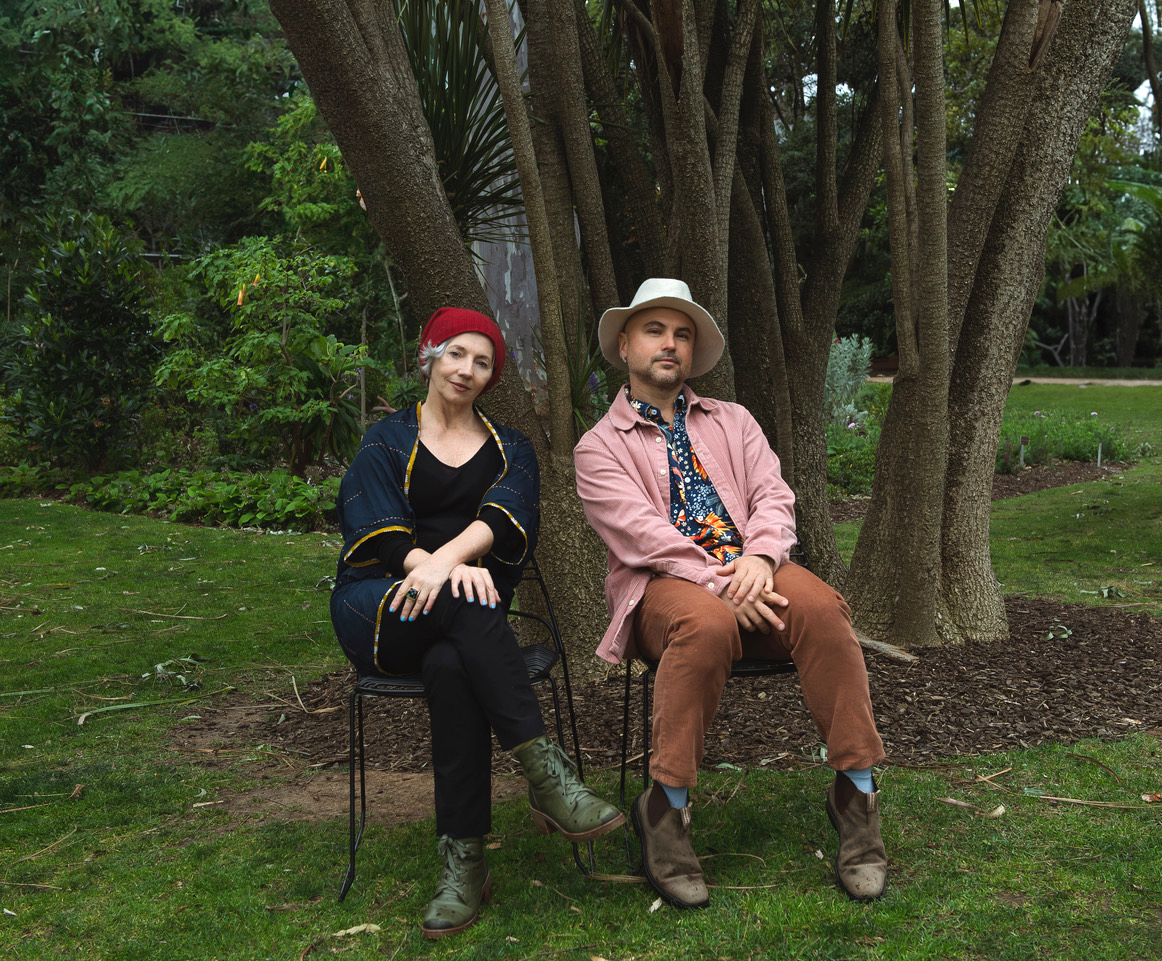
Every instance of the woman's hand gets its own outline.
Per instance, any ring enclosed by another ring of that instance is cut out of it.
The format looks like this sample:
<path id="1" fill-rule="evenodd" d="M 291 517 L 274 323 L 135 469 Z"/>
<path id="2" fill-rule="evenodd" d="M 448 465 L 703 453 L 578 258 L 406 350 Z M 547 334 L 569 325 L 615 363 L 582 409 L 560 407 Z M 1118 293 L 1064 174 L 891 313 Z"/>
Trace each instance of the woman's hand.
<path id="1" fill-rule="evenodd" d="M 394 613 L 398 608 L 401 622 L 414 620 L 417 613 L 427 614 L 431 609 L 440 591 L 454 568 L 434 555 L 429 555 L 420 563 L 413 567 L 400 584 L 389 606 L 389 612 Z"/>
<path id="2" fill-rule="evenodd" d="M 486 604 L 493 609 L 499 601 L 499 594 L 495 587 L 490 573 L 486 568 L 467 564 L 461 564 L 453 568 L 450 576 L 453 597 L 459 597 L 462 589 L 467 602 L 477 601 L 482 605 Z"/>

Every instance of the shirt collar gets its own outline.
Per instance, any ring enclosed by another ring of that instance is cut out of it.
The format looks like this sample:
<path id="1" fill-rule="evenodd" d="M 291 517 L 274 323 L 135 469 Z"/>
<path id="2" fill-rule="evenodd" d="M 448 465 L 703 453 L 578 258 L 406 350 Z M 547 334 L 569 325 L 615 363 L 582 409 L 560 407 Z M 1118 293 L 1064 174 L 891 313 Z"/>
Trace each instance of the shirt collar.
<path id="1" fill-rule="evenodd" d="M 657 424 L 668 429 L 673 426 L 666 423 L 659 408 L 644 401 L 633 397 L 630 392 L 630 388 L 627 384 L 624 388 L 625 395 L 630 405 L 639 416 L 648 422 Z M 676 423 L 680 418 L 684 419 L 687 403 L 687 399 L 684 392 L 678 395 L 674 404 L 674 418 Z"/>

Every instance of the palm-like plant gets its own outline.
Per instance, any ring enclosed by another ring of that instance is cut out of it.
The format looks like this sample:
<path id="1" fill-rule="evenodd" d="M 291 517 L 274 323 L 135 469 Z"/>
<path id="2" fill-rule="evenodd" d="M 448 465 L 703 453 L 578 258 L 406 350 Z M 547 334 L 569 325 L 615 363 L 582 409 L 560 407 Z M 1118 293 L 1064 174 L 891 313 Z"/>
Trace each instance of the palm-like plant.
<path id="1" fill-rule="evenodd" d="M 475 0 L 399 0 L 399 22 L 432 135 L 444 188 L 465 242 L 504 240 L 512 236 L 511 217 L 523 208 L 500 92 L 495 82 L 487 54 L 487 33 Z"/>

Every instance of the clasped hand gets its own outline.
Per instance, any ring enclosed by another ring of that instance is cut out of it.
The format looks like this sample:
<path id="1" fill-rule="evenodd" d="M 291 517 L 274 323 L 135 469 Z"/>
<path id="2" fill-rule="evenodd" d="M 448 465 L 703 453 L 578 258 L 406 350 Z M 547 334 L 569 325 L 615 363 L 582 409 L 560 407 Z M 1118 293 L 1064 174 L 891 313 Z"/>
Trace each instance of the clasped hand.
<path id="1" fill-rule="evenodd" d="M 433 556 L 415 566 L 399 585 L 388 609 L 393 613 L 398 609 L 401 621 L 413 621 L 418 613 L 428 615 L 445 583 L 450 583 L 453 596 L 459 598 L 462 591 L 466 601 L 479 603 L 494 608 L 500 599 L 489 571 L 482 567 L 461 563 L 449 566 Z"/>
<path id="2" fill-rule="evenodd" d="M 717 575 L 732 577 L 720 595 L 730 606 L 740 626 L 746 630 L 769 634 L 772 628 L 779 632 L 785 629 L 785 625 L 774 608 L 784 608 L 789 604 L 788 599 L 774 592 L 774 567 L 771 561 L 760 555 L 744 555 L 714 571 Z"/>

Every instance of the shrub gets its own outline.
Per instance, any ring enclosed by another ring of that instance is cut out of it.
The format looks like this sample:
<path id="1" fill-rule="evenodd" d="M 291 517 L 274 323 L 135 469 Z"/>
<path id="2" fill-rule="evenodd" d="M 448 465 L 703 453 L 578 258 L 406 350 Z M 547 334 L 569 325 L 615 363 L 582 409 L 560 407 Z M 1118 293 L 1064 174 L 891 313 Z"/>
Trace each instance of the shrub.
<path id="1" fill-rule="evenodd" d="M 354 389 L 364 348 L 340 343 L 334 335 L 324 334 L 329 318 L 346 308 L 343 286 L 356 269 L 350 258 L 320 254 L 306 249 L 286 250 L 267 238 L 246 238 L 233 247 L 204 255 L 192 267 L 190 277 L 204 286 L 198 306 L 230 321 L 224 343 L 207 342 L 202 314 L 178 310 L 160 319 L 159 334 L 173 346 L 156 372 L 157 385 L 184 392 L 190 403 L 230 413 L 234 423 L 233 436 L 257 456 L 271 456 L 279 446 L 298 473 L 330 452 L 342 459 L 354 454 L 361 436 L 358 401 Z"/>
<path id="2" fill-rule="evenodd" d="M 166 470 L 151 474 L 132 470 L 105 477 L 98 476 L 72 486 L 69 493 L 73 498 L 94 509 L 118 513 L 156 513 L 177 521 L 244 527 L 258 527 L 306 531 L 326 528 L 334 524 L 334 506 L 338 491 L 339 478 L 328 478 L 316 484 L 280 470 L 262 474 L 243 474 L 202 470 Z"/>
<path id="3" fill-rule="evenodd" d="M 140 409 L 150 393 L 149 369 L 156 352 L 145 307 L 144 265 L 135 241 L 102 216 L 67 212 L 57 221 L 42 221 L 38 261 L 22 305 L 21 326 L 13 349 L 5 359 L 5 379 L 10 395 L 5 416 L 25 441 L 28 449 L 56 465 L 104 469 L 111 457 L 132 455 L 132 445 L 127 444 Z"/>
<path id="4" fill-rule="evenodd" d="M 827 429 L 828 451 L 828 478 L 829 496 L 840 497 L 847 495 L 870 495 L 874 477 L 876 453 L 880 435 L 880 424 L 876 422 L 867 427 L 829 425 Z"/>
<path id="5" fill-rule="evenodd" d="M 856 401 L 867 382 L 873 346 L 871 340 L 860 335 L 854 335 L 848 338 L 838 339 L 831 345 L 825 383 L 825 413 L 830 423 L 844 427 L 851 422 L 861 426 L 867 418 L 867 411 L 858 408 Z"/>

